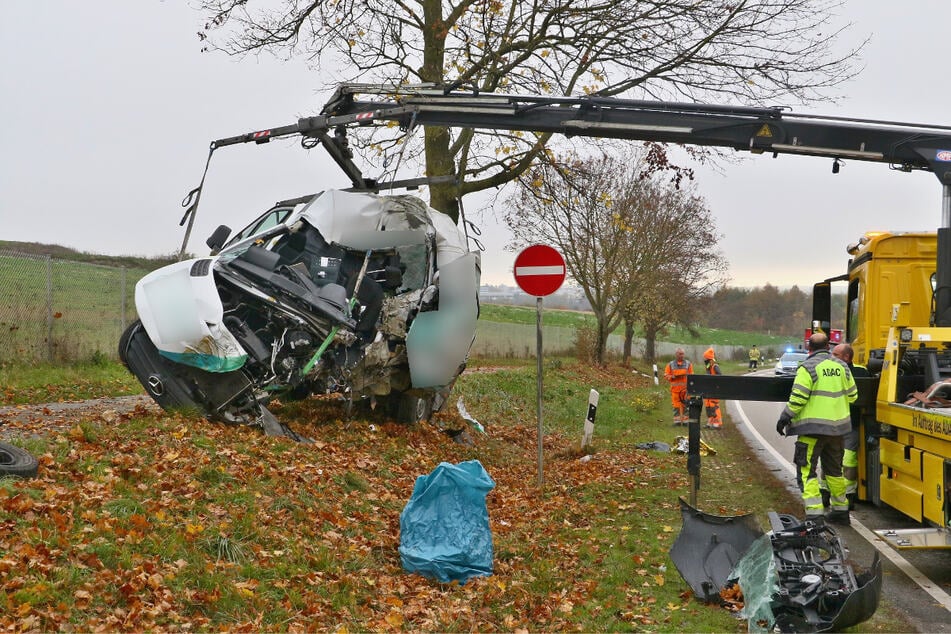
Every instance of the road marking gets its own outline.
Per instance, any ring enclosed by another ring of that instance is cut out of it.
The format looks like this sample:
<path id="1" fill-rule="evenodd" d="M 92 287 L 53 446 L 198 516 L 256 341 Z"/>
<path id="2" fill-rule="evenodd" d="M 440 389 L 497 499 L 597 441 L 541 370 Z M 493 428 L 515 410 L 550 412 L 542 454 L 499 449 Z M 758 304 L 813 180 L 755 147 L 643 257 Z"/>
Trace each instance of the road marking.
<path id="1" fill-rule="evenodd" d="M 851 527 L 870 544 L 948 611 L 951 612 L 951 596 L 935 584 L 883 540 L 853 517 L 851 521 Z M 757 440 L 790 475 L 795 476 L 796 472 L 794 465 L 784 458 L 755 428 L 745 413 L 741 402 L 735 401 L 734 404 L 747 431 L 751 433 Z"/>

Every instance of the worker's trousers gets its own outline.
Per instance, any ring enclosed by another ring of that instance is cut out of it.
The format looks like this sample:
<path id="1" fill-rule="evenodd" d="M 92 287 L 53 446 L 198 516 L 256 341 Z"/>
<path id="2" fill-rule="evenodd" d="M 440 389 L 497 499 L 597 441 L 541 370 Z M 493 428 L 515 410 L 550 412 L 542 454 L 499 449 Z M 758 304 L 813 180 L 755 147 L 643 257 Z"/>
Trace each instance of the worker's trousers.
<path id="1" fill-rule="evenodd" d="M 858 451 L 859 433 L 857 429 L 853 427 L 848 434 L 843 437 L 844 441 L 844 447 L 842 463 L 842 475 L 845 480 L 847 496 L 857 494 L 858 466 Z M 820 487 L 822 491 L 829 491 L 828 485 L 822 472 L 819 478 Z"/>
<path id="2" fill-rule="evenodd" d="M 810 436 L 800 435 L 795 443 L 794 462 L 797 468 L 797 484 L 802 494 L 806 516 L 820 516 L 824 514 L 818 471 L 820 465 L 829 489 L 831 511 L 848 511 L 848 501 L 846 495 L 846 482 L 842 474 L 842 464 L 844 448 L 844 436 Z"/>
<path id="3" fill-rule="evenodd" d="M 707 417 L 707 424 L 709 427 L 718 428 L 722 427 L 722 420 L 719 407 L 720 401 L 719 399 L 705 399 L 704 404 Z"/>
<path id="4" fill-rule="evenodd" d="M 843 475 L 846 485 L 846 495 L 853 495 L 857 493 L 858 467 L 858 456 L 859 434 L 858 430 L 854 426 L 844 438 L 844 451 L 842 464 L 843 468 Z"/>
<path id="5" fill-rule="evenodd" d="M 671 385 L 671 400 L 673 408 L 674 424 L 687 424 L 689 419 L 688 411 L 687 394 L 686 385 Z"/>

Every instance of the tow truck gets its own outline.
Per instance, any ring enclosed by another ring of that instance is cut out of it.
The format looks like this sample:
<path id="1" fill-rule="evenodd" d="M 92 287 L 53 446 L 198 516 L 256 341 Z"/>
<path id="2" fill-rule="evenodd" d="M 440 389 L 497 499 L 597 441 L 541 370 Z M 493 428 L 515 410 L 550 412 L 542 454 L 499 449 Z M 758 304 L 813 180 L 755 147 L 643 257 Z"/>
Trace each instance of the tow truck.
<path id="1" fill-rule="evenodd" d="M 859 499 L 893 507 L 926 526 L 919 536 L 901 535 L 892 543 L 913 542 L 920 547 L 950 547 L 951 510 L 947 501 L 951 480 L 951 384 L 943 387 L 941 381 L 951 381 L 951 126 L 922 124 L 797 113 L 781 107 L 755 107 L 650 101 L 593 96 L 571 97 L 491 94 L 434 86 L 339 85 L 318 115 L 300 118 L 296 123 L 212 141 L 209 156 L 220 147 L 297 136 L 307 148 L 320 143 L 348 176 L 356 189 L 377 189 L 385 185 L 365 177 L 353 161 L 347 131 L 368 126 L 397 127 L 406 133 L 423 126 L 517 131 L 707 146 L 768 155 L 805 155 L 833 160 L 833 169 L 843 159 L 881 163 L 898 172 L 926 171 L 934 174 L 943 189 L 941 223 L 936 232 L 907 234 L 865 234 L 849 251 L 848 273 L 820 281 L 814 288 L 813 327 L 831 332 L 831 284 L 840 281 L 848 282 L 848 314 L 844 337 L 856 350 L 855 363 L 867 366 L 874 376 L 857 379 L 862 416 Z M 793 379 L 780 377 L 691 375 L 687 385 L 691 395 L 737 400 L 786 401 Z M 449 166 L 444 173 L 391 185 L 459 187 Z M 185 217 L 194 220 L 195 204 Z"/>

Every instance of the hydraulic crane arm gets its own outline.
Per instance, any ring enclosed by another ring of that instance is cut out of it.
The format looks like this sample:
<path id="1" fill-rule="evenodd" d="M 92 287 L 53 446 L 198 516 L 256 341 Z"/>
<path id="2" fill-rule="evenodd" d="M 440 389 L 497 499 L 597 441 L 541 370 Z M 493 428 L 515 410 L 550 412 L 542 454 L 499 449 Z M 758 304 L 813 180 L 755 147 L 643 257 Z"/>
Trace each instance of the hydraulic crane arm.
<path id="1" fill-rule="evenodd" d="M 394 91 L 363 85 L 341 85 L 321 113 L 333 120 L 364 125 L 374 121 L 395 121 L 405 128 L 412 124 L 466 128 L 517 130 L 580 136 L 678 143 L 731 148 L 756 153 L 794 154 L 887 163 L 904 171 L 919 169 L 933 172 L 943 184 L 951 184 L 951 126 L 944 126 L 796 114 L 777 107 L 763 108 L 632 100 L 603 97 L 549 97 L 459 93 L 409 87 Z M 360 94 L 376 95 L 378 100 L 357 100 Z"/>
<path id="2" fill-rule="evenodd" d="M 211 149 L 246 142 L 264 143 L 273 138 L 300 136 L 307 147 L 321 143 L 348 176 L 356 189 L 378 189 L 378 183 L 364 177 L 353 161 L 347 140 L 348 127 L 397 124 L 403 131 L 419 126 L 432 126 L 517 131 L 688 144 L 728 148 L 756 153 L 793 154 L 884 163 L 901 171 L 923 170 L 933 172 L 948 192 L 951 188 L 951 126 L 798 114 L 779 107 L 751 107 L 631 100 L 606 97 L 565 97 L 501 95 L 449 90 L 433 86 L 387 86 L 360 84 L 341 84 L 317 116 L 301 118 L 294 124 L 212 141 Z M 764 396 L 761 383 L 725 386 L 698 375 L 692 388 L 699 393 L 730 393 L 730 398 Z M 418 179 L 411 184 L 419 186 L 427 179 Z M 784 385 L 776 394 L 789 393 Z"/>
<path id="3" fill-rule="evenodd" d="M 243 142 L 264 142 L 279 136 L 299 135 L 321 142 L 357 186 L 363 177 L 352 161 L 346 141 L 347 127 L 397 123 L 404 130 L 416 125 L 530 132 L 675 143 L 731 148 L 755 153 L 794 154 L 885 163 L 902 171 L 922 170 L 933 172 L 943 185 L 951 185 L 951 126 L 946 126 L 799 114 L 777 107 L 737 107 L 701 104 L 630 100 L 607 97 L 549 97 L 467 93 L 412 86 L 395 89 L 376 85 L 341 84 L 318 116 L 299 119 L 298 123 L 212 142 L 212 148 Z"/>

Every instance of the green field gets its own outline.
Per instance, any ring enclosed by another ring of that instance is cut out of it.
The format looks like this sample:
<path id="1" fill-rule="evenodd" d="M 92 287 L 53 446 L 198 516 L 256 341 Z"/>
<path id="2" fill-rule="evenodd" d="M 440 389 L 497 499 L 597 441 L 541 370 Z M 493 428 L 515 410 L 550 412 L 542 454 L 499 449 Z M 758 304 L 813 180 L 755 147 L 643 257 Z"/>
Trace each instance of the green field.
<path id="1" fill-rule="evenodd" d="M 686 344 L 713 345 L 748 346 L 754 344 L 761 348 L 772 346 L 781 346 L 789 342 L 789 337 L 774 336 L 757 333 L 707 328 L 695 326 L 696 335 L 682 328 L 673 328 L 661 340 Z M 537 308 L 505 305 L 481 304 L 480 319 L 493 322 L 535 325 L 537 318 Z M 594 327 L 596 322 L 593 314 L 584 312 L 546 309 L 542 308 L 543 325 L 569 328 Z M 623 336 L 623 326 L 614 331 L 616 335 Z M 642 337 L 644 333 L 636 331 L 635 337 Z"/>

